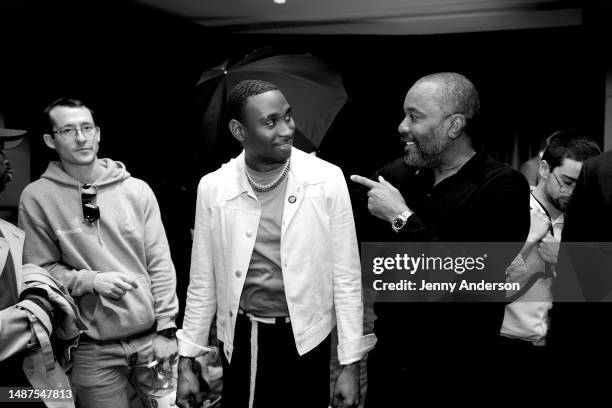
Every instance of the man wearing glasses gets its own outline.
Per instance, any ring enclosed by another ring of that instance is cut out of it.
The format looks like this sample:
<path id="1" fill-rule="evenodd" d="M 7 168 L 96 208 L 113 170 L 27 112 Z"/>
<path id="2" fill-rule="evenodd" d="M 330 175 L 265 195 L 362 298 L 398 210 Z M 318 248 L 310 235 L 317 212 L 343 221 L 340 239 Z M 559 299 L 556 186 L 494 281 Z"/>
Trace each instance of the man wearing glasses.
<path id="1" fill-rule="evenodd" d="M 539 165 L 539 180 L 536 186 L 531 188 L 530 204 L 531 221 L 529 235 L 523 247 L 507 270 L 508 281 L 521 283 L 521 291 L 511 294 L 511 299 L 515 301 L 506 306 L 504 319 L 501 330 L 500 346 L 507 350 L 536 350 L 533 346 L 545 346 L 549 322 L 548 312 L 552 305 L 552 286 L 555 275 L 560 241 L 564 223 L 564 212 L 567 208 L 584 161 L 601 153 L 598 144 L 577 130 L 566 130 L 554 133 L 550 138 Z"/>
<path id="2" fill-rule="evenodd" d="M 49 270 L 52 275 L 62 281 L 76 300 L 88 329 L 82 336 L 73 357 L 72 379 L 79 404 L 84 407 L 128 407 L 128 381 L 148 407 L 153 399 L 150 372 L 144 366 L 154 361 L 167 368 L 171 361 L 176 362 L 177 349 L 175 319 L 179 308 L 175 292 L 176 277 L 157 201 L 150 187 L 141 180 L 131 177 L 122 163 L 97 157 L 101 130 L 95 124 L 92 111 L 81 102 L 73 99 L 60 99 L 49 105 L 45 111 L 50 123 L 49 132 L 43 135 L 45 143 L 59 155 L 59 162 L 51 162 L 41 178 L 27 186 L 22 195 L 19 210 L 19 223 L 26 232 L 24 259 Z"/>

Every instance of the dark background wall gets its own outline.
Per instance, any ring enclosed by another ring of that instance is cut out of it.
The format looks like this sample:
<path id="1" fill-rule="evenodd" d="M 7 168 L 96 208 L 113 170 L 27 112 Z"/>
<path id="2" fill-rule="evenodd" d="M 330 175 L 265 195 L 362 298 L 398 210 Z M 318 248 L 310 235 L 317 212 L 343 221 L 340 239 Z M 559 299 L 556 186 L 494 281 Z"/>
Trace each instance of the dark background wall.
<path id="1" fill-rule="evenodd" d="M 459 71 L 473 79 L 480 93 L 482 108 L 482 142 L 493 156 L 509 163 L 517 136 L 520 161 L 529 158 L 537 149 L 540 138 L 559 128 L 584 127 L 602 142 L 606 70 L 608 66 L 601 8 L 586 9 L 583 27 L 451 35 L 398 37 L 372 36 L 238 36 L 210 30 L 178 18 L 114 1 L 8 1 L 0 10 L 2 43 L 0 103 L 8 127 L 34 129 L 44 106 L 59 96 L 77 96 L 94 108 L 96 121 L 102 128 L 101 156 L 123 161 L 132 174 L 149 182 L 157 193 L 179 273 L 187 274 L 190 250 L 189 233 L 195 204 L 194 187 L 206 169 L 214 168 L 238 149 L 238 145 L 213 157 L 198 156 L 199 134 L 193 111 L 194 85 L 203 70 L 262 46 L 273 45 L 292 52 L 307 51 L 328 61 L 341 72 L 351 101 L 344 107 L 321 146 L 320 156 L 341 166 L 347 174 L 357 172 L 366 175 L 402 153 L 396 129 L 403 116 L 402 103 L 406 91 L 418 77 L 436 71 Z M 43 145 L 39 130 L 32 132 L 32 178 L 42 173 L 52 155 Z"/>

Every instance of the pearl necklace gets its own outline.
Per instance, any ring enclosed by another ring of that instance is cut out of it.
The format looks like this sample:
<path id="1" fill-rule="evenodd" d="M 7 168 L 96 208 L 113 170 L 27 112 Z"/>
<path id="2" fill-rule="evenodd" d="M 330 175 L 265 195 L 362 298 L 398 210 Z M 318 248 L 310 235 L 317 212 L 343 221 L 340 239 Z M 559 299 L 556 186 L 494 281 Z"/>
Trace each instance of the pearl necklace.
<path id="1" fill-rule="evenodd" d="M 281 173 L 275 180 L 270 183 L 265 185 L 261 185 L 255 182 L 251 176 L 248 171 L 248 167 L 245 162 L 245 173 L 248 180 L 251 185 L 255 191 L 260 192 L 267 192 L 272 190 L 282 183 L 287 175 L 290 168 L 290 160 L 287 160 Z"/>

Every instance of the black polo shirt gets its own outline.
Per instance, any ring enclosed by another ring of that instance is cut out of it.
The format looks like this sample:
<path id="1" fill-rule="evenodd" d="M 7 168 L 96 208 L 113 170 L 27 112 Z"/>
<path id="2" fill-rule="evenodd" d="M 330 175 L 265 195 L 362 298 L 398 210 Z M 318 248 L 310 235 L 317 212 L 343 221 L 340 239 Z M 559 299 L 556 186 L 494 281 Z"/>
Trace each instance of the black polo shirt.
<path id="1" fill-rule="evenodd" d="M 484 154 L 477 153 L 458 172 L 434 186 L 434 176 L 432 170 L 411 168 L 400 158 L 381 168 L 372 178 L 376 180 L 380 174 L 401 192 L 408 206 L 414 213 L 400 233 L 395 233 L 388 222 L 363 214 L 367 211 L 365 190 L 356 193 L 360 237 L 361 241 L 394 242 L 402 241 L 425 242 L 437 241 L 448 242 L 514 242 L 518 251 L 528 235 L 530 222 L 529 191 L 528 183 L 520 173 Z M 457 347 L 481 348 L 495 346 L 504 314 L 504 303 L 458 303 L 443 302 L 439 303 L 377 303 L 375 309 L 377 317 L 375 328 L 382 354 L 406 347 L 422 349 L 453 350 Z M 404 360 L 389 357 L 401 365 Z M 503 265 L 498 272 L 502 275 L 506 269 Z M 507 267 L 516 253 L 508 258 Z"/>
<path id="2" fill-rule="evenodd" d="M 394 233 L 387 222 L 382 221 L 380 228 L 387 230 L 385 235 L 395 240 L 406 241 L 481 242 L 524 242 L 527 237 L 530 222 L 529 207 L 529 185 L 520 173 L 482 153 L 477 153 L 456 173 L 434 186 L 434 175 L 432 170 L 411 168 L 404 163 L 402 157 L 378 170 L 373 178 L 377 179 L 380 174 L 401 192 L 407 205 L 415 212 L 399 235 Z"/>

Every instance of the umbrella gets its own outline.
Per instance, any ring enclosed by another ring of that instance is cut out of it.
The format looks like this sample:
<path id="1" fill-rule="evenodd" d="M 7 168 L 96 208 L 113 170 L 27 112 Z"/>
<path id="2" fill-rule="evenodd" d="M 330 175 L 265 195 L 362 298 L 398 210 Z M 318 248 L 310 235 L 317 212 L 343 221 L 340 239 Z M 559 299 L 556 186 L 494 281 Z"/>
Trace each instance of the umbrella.
<path id="1" fill-rule="evenodd" d="M 225 152 L 219 152 L 220 146 L 229 147 L 225 140 L 230 139 L 227 122 L 224 112 L 224 106 L 230 90 L 242 80 L 253 79 L 268 81 L 276 85 L 284 95 L 292 107 L 296 128 L 293 142 L 296 147 L 308 152 L 318 149 L 328 129 L 336 116 L 348 99 L 340 74 L 333 70 L 325 61 L 308 54 L 277 54 L 269 48 L 254 51 L 235 63 L 227 61 L 218 66 L 203 72 L 196 86 L 197 99 L 196 108 L 201 116 L 201 127 L 204 137 L 202 141 L 204 152 L 217 157 Z"/>

